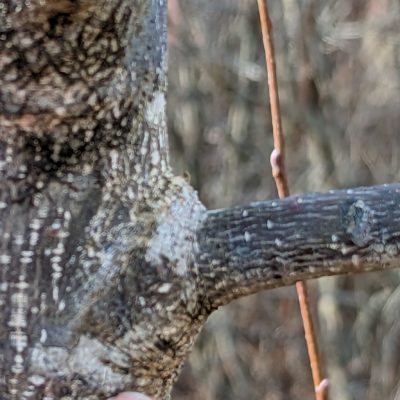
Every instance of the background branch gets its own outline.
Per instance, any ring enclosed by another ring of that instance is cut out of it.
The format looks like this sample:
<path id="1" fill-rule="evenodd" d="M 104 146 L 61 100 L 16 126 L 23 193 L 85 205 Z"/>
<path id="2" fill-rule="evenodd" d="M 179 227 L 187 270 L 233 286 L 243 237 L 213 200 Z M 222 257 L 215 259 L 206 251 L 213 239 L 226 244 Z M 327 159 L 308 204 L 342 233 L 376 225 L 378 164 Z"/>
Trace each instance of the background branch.
<path id="1" fill-rule="evenodd" d="M 258 0 L 258 4 L 266 61 L 272 124 L 274 143 L 274 149 L 270 157 L 272 169 L 272 171 L 280 199 L 289 196 L 289 187 L 286 173 L 285 162 L 285 148 L 281 117 L 276 67 L 275 54 L 273 42 L 273 33 L 272 24 L 269 16 L 267 0 Z M 296 286 L 302 319 L 312 375 L 317 400 L 327 400 L 327 380 L 322 378 L 322 372 L 321 361 L 319 356 L 318 345 L 313 322 L 310 307 L 307 284 L 302 281 L 297 281 Z"/>

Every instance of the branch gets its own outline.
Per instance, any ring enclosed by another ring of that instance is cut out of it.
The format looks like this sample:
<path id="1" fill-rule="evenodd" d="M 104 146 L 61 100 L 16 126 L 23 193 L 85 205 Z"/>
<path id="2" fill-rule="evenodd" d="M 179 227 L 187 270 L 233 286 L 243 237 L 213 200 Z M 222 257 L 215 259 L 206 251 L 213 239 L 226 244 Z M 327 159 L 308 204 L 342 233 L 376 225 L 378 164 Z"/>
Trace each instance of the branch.
<path id="1" fill-rule="evenodd" d="M 272 172 L 280 199 L 289 196 L 289 189 L 285 167 L 284 137 L 282 129 L 279 99 L 275 57 L 272 34 L 272 24 L 269 16 L 267 0 L 258 0 L 258 5 L 267 66 L 270 104 L 274 143 L 274 149 L 271 155 L 271 159 Z M 326 387 L 320 386 L 323 381 L 321 362 L 319 355 L 317 340 L 315 333 L 309 302 L 308 290 L 306 282 L 298 281 L 296 287 L 304 329 L 306 343 L 310 361 L 310 365 L 315 389 L 316 400 L 327 400 L 327 392 Z"/>
<path id="2" fill-rule="evenodd" d="M 198 244 L 196 258 L 197 267 L 204 284 L 207 295 L 213 308 L 227 303 L 234 299 L 265 289 L 291 285 L 300 280 L 307 280 L 323 276 L 379 270 L 396 267 L 400 264 L 400 208 L 400 183 L 373 187 L 334 191 L 324 194 L 315 193 L 278 200 L 254 203 L 244 207 L 209 211 L 198 232 Z"/>

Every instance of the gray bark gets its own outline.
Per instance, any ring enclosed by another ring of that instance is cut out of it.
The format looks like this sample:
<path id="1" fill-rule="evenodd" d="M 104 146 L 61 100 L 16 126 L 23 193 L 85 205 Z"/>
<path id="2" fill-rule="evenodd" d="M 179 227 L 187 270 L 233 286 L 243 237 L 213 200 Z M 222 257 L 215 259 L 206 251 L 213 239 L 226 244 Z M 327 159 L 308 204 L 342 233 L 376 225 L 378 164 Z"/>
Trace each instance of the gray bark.
<path id="1" fill-rule="evenodd" d="M 2 399 L 103 399 L 125 390 L 140 390 L 158 399 L 167 399 L 173 382 L 199 331 L 212 310 L 232 299 L 263 289 L 291 284 L 297 280 L 338 273 L 356 272 L 395 266 L 399 258 L 397 224 L 398 185 L 261 203 L 242 208 L 207 212 L 190 185 L 170 172 L 165 125 L 166 55 L 166 5 L 164 0 L 77 1 L 67 0 L 30 1 L 0 0 L 0 317 L 0 391 Z"/>
<path id="2" fill-rule="evenodd" d="M 297 281 L 333 275 L 381 270 L 399 266 L 400 248 L 399 232 L 400 215 L 398 207 L 400 203 L 400 184 L 333 191 L 325 194 L 313 193 L 280 200 L 254 203 L 244 207 L 209 211 L 206 218 L 197 229 L 197 266 L 212 308 L 226 304 L 232 300 L 261 290 L 290 285 Z"/>

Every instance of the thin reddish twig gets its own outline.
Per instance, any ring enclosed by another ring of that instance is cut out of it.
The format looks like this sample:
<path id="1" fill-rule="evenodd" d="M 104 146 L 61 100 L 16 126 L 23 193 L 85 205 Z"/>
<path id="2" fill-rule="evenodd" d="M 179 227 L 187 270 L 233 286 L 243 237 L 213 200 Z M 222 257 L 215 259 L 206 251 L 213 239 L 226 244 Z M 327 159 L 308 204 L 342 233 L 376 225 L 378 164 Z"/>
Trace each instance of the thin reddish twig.
<path id="1" fill-rule="evenodd" d="M 284 139 L 282 131 L 281 117 L 279 99 L 274 51 L 272 35 L 272 27 L 269 16 L 267 4 L 267 0 L 258 0 L 258 5 L 260 17 L 267 69 L 271 113 L 274 143 L 274 149 L 271 155 L 271 161 L 272 171 L 280 199 L 289 195 L 289 188 L 285 169 L 284 150 Z M 297 282 L 296 287 L 298 295 L 308 351 L 315 390 L 316 400 L 325 400 L 328 398 L 327 387 L 327 380 L 322 378 L 321 366 L 315 332 L 310 309 L 306 282 Z"/>

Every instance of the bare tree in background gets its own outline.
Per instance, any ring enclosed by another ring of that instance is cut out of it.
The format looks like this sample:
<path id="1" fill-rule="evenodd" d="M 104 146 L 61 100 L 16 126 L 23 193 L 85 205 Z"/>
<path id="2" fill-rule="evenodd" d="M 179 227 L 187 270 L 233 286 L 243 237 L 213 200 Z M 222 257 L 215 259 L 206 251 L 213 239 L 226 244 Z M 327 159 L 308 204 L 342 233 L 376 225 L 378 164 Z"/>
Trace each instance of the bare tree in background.
<path id="1" fill-rule="evenodd" d="M 254 203 L 244 207 L 207 211 L 185 178 L 173 176 L 170 170 L 165 122 L 166 62 L 166 4 L 164 0 L 111 1 L 7 1 L 0 1 L 0 152 L 1 156 L 0 227 L 1 234 L 0 327 L 0 390 L 3 399 L 102 399 L 128 389 L 136 389 L 160 399 L 168 399 L 171 387 L 199 331 L 212 311 L 234 299 L 265 289 L 293 284 L 299 279 L 396 267 L 400 257 L 398 228 L 400 187 L 395 185 L 307 195 L 286 200 Z"/>

